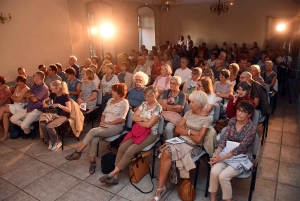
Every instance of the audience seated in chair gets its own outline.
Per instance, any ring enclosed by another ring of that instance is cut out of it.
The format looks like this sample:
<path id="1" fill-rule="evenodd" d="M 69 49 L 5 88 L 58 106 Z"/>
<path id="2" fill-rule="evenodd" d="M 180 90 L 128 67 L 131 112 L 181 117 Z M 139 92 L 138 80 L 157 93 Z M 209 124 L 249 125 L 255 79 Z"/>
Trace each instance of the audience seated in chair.
<path id="1" fill-rule="evenodd" d="M 9 88 L 5 83 L 6 83 L 6 77 L 2 76 L 0 76 L 0 108 L 6 106 L 4 105 L 9 104 L 11 103 L 11 99 L 10 99 L 12 94 L 10 89 Z"/>
<path id="2" fill-rule="evenodd" d="M 101 110 L 99 111 L 103 112 L 106 106 L 107 101 L 112 98 L 112 85 L 119 82 L 118 78 L 115 74 L 115 69 L 113 64 L 111 63 L 109 63 L 105 65 L 106 70 L 106 74 L 103 76 L 102 81 L 100 85 L 100 90 L 102 91 L 103 97 L 101 105 Z"/>
<path id="3" fill-rule="evenodd" d="M 153 86 L 155 86 L 157 87 L 159 92 L 159 96 L 158 99 L 161 104 L 162 96 L 165 90 L 170 89 L 170 82 L 172 71 L 171 67 L 168 65 L 163 65 L 162 64 L 160 72 L 161 71 L 160 75 L 156 78 L 153 84 Z"/>
<path id="4" fill-rule="evenodd" d="M 180 68 L 179 68 L 175 71 L 174 76 L 180 76 L 182 81 L 182 86 L 186 81 L 191 75 L 191 73 L 192 71 L 188 68 L 189 60 L 187 57 L 182 57 L 180 63 Z"/>
<path id="5" fill-rule="evenodd" d="M 212 121 L 210 117 L 209 118 L 204 110 L 204 108 L 207 103 L 207 97 L 205 93 L 201 91 L 196 91 L 191 94 L 189 98 L 191 102 L 190 105 L 191 110 L 189 110 L 178 124 L 175 131 L 179 134 L 181 140 L 185 141 L 185 143 L 177 144 L 164 144 L 161 149 L 160 162 L 160 171 L 157 188 L 156 192 L 153 198 L 155 201 L 159 200 L 167 190 L 166 187 L 168 179 L 168 175 L 171 168 L 175 168 L 183 162 L 183 167 L 180 172 L 180 176 L 184 178 L 189 178 L 189 170 L 196 167 L 192 159 L 192 158 L 200 153 L 203 149 L 201 145 L 202 144 L 207 133 L 210 129 Z M 176 150 L 180 150 L 181 156 L 188 155 L 183 158 L 179 156 Z M 175 165 L 174 162 L 178 160 L 179 162 Z M 214 148 L 214 145 L 211 146 Z"/>
<path id="6" fill-rule="evenodd" d="M 83 72 L 83 81 L 81 87 L 80 93 L 78 99 L 78 104 L 86 103 L 86 108 L 87 110 L 91 110 L 95 108 L 97 99 L 97 93 L 96 88 L 93 82 L 94 76 L 94 72 L 90 69 L 84 69 Z"/>
<path id="7" fill-rule="evenodd" d="M 23 108 L 22 108 L 10 117 L 11 122 L 21 127 L 25 134 L 26 134 L 25 138 L 29 138 L 30 136 L 31 129 L 31 125 L 34 121 L 38 120 L 39 117 L 42 113 L 43 105 L 43 101 L 47 98 L 49 97 L 49 90 L 45 83 L 43 81 L 45 77 L 44 73 L 41 71 L 36 71 L 33 76 L 33 82 L 35 83 L 33 87 L 31 87 L 30 91 L 26 93 L 25 92 L 24 98 L 28 99 L 28 103 L 27 107 Z"/>
<path id="8" fill-rule="evenodd" d="M 179 76 L 175 76 L 170 78 L 170 89 L 165 90 L 163 94 L 162 100 L 162 104 L 163 111 L 173 112 L 182 115 L 182 113 L 186 100 L 185 95 L 179 88 L 181 84 L 181 79 Z M 175 124 L 171 122 L 167 122 L 165 128 L 166 134 L 166 138 L 167 140 L 173 138 L 173 133 L 176 126 Z"/>
<path id="9" fill-rule="evenodd" d="M 26 82 L 26 83 L 29 88 L 33 86 L 34 84 L 32 81 L 32 76 L 27 75 L 25 68 L 21 67 L 19 67 L 18 70 L 18 75 L 20 75 L 25 76 L 27 81 Z M 17 83 L 16 84 L 17 86 Z"/>
<path id="10" fill-rule="evenodd" d="M 8 136 L 9 126 L 9 119 L 12 114 L 14 114 L 19 111 L 19 110 L 24 108 L 27 104 L 27 99 L 23 96 L 28 92 L 29 88 L 26 84 L 27 79 L 26 78 L 25 76 L 21 75 L 19 75 L 16 80 L 17 84 L 17 86 L 14 92 L 11 97 L 10 97 L 13 102 L 13 103 L 7 105 L 0 108 L 0 123 L 2 120 L 2 124 L 1 126 L 4 130 L 3 136 L 0 138 L 0 142 L 6 140 Z M 1 81 L 1 77 L 0 79 Z M 3 124 L 3 128 L 2 126 Z"/>
<path id="11" fill-rule="evenodd" d="M 128 133 L 125 137 L 118 150 L 115 163 L 115 169 L 110 173 L 99 178 L 101 183 L 114 184 L 119 184 L 118 174 L 131 162 L 131 160 L 134 156 L 134 154 L 138 153 L 142 150 L 147 146 L 152 143 L 158 138 L 157 131 L 159 123 L 159 119 L 161 116 L 162 108 L 157 101 L 158 91 L 155 86 L 149 86 L 145 88 L 144 93 L 146 100 L 133 115 L 133 121 L 136 123 L 132 129 L 132 131 Z M 132 133 L 136 129 L 139 131 L 143 130 L 144 134 L 136 138 L 132 138 Z"/>
<path id="12" fill-rule="evenodd" d="M 128 63 L 126 62 L 124 62 L 120 64 L 120 69 L 121 67 L 120 73 L 118 75 L 118 79 L 120 83 L 125 83 L 127 87 L 127 89 L 128 91 L 132 89 L 134 86 L 133 74 L 129 72 L 128 71 L 128 70 L 130 67 Z"/>
<path id="13" fill-rule="evenodd" d="M 57 75 L 58 69 L 56 65 L 55 64 L 51 64 L 47 69 L 48 75 L 47 73 L 47 78 L 46 76 L 44 83 L 45 81 L 45 83 L 48 87 L 49 89 L 50 87 L 50 83 L 51 83 L 56 80 L 62 81 L 62 78 L 61 77 Z"/>
<path id="14" fill-rule="evenodd" d="M 75 76 L 76 72 L 74 68 L 72 67 L 67 67 L 65 70 L 66 75 L 68 79 L 66 82 L 66 85 L 67 83 L 70 98 L 74 100 L 75 101 L 77 101 L 78 97 L 79 96 L 82 84 L 81 83 Z"/>
<path id="15" fill-rule="evenodd" d="M 76 72 L 75 76 L 77 79 L 81 79 L 80 78 L 79 66 L 75 63 L 77 62 L 77 58 L 73 55 L 69 57 L 69 66 L 74 68 Z"/>
<path id="16" fill-rule="evenodd" d="M 114 66 L 115 70 L 115 74 L 117 75 L 122 72 L 121 68 L 121 64 L 127 61 L 125 60 L 127 59 L 124 54 L 118 54 L 117 59 L 118 63 Z"/>
<path id="17" fill-rule="evenodd" d="M 101 138 L 111 137 L 111 136 L 119 134 L 123 129 L 124 124 L 127 113 L 129 109 L 129 105 L 127 100 L 125 99 L 126 91 L 127 91 L 125 83 L 118 83 L 112 85 L 112 98 L 108 101 L 105 109 L 102 115 L 100 120 L 99 127 L 91 129 L 84 138 L 83 142 L 79 148 L 72 154 L 66 157 L 67 160 L 75 160 L 79 159 L 83 150 L 90 144 L 89 150 L 90 156 L 90 166 L 89 173 L 94 174 L 96 166 L 95 158 L 97 153 L 97 149 L 98 143 Z"/>
<path id="18" fill-rule="evenodd" d="M 265 72 L 263 72 L 262 76 L 264 80 L 265 84 L 269 85 L 270 89 L 272 89 L 276 82 L 277 77 L 277 73 L 272 70 L 273 66 L 273 62 L 271 61 L 266 61 L 265 64 Z"/>
<path id="19" fill-rule="evenodd" d="M 248 101 L 241 101 L 237 107 L 236 114 L 236 118 L 231 119 L 228 124 L 227 128 L 219 143 L 218 147 L 216 151 L 210 160 L 209 164 L 210 163 L 212 167 L 210 177 L 210 184 L 209 191 L 211 194 L 211 201 L 217 201 L 217 194 L 219 183 L 220 183 L 222 190 L 222 196 L 223 200 L 232 200 L 232 187 L 230 182 L 232 178 L 247 170 L 251 168 L 252 164 L 250 162 L 253 158 L 253 152 L 254 142 L 256 134 L 256 126 L 252 122 L 250 118 L 254 110 L 253 104 Z M 226 146 L 227 141 L 233 141 L 239 143 L 239 145 L 232 149 Z M 244 167 L 243 162 L 248 162 L 249 160 L 250 166 Z M 244 160 L 240 161 L 242 160 L 237 158 L 242 156 Z"/>
<path id="20" fill-rule="evenodd" d="M 229 101 L 227 105 L 226 112 L 227 117 L 230 118 L 236 117 L 236 114 L 237 106 L 241 101 L 246 100 L 252 103 L 255 108 L 255 103 L 253 99 L 250 98 L 251 85 L 247 82 L 245 81 L 243 81 L 239 83 L 237 87 L 237 93 L 233 95 L 233 97 L 229 99 Z"/>
<path id="21" fill-rule="evenodd" d="M 219 81 L 220 79 L 219 75 L 220 76 L 221 69 L 222 70 L 224 69 L 223 64 L 223 60 L 219 59 L 217 59 L 215 63 L 215 65 L 212 69 L 212 72 L 213 70 L 215 80 L 213 81 Z"/>
<path id="22" fill-rule="evenodd" d="M 233 91 L 234 85 L 227 79 L 230 77 L 230 73 L 229 70 L 225 69 L 224 69 L 222 70 L 221 71 L 219 76 L 220 80 L 221 81 L 216 81 L 214 84 L 214 91 L 217 97 L 224 99 L 228 99 L 233 96 Z"/>
<path id="23" fill-rule="evenodd" d="M 50 87 L 51 93 L 49 97 L 43 100 L 43 106 L 46 110 L 46 115 L 41 114 L 39 123 L 42 134 L 43 138 L 44 136 L 44 141 L 49 143 L 48 149 L 54 151 L 62 146 L 62 142 L 58 139 L 58 135 L 55 129 L 69 118 L 71 111 L 71 106 L 70 99 L 68 91 L 68 88 L 66 83 L 58 80 L 51 82 Z M 56 113 L 47 113 L 47 109 L 52 108 L 56 110 Z M 51 116 L 45 116 L 49 114 Z M 50 104 L 48 103 L 50 100 Z"/>
<path id="24" fill-rule="evenodd" d="M 67 81 L 67 77 L 65 72 L 62 70 L 62 65 L 59 63 L 54 64 L 57 66 L 57 75 L 61 77 L 62 81 L 66 82 Z"/>
<path id="25" fill-rule="evenodd" d="M 229 80 L 232 84 L 233 82 L 234 88 L 235 91 L 236 89 L 236 88 L 239 82 L 239 74 L 238 76 L 239 69 L 239 65 L 236 63 L 231 63 L 229 66 L 229 71 L 230 73 Z"/>
<path id="26" fill-rule="evenodd" d="M 252 79 L 257 82 L 261 84 L 263 87 L 264 85 L 264 80 L 261 76 L 261 71 L 259 66 L 257 65 L 252 65 L 251 68 L 250 72 L 252 76 Z"/>
<path id="27" fill-rule="evenodd" d="M 146 56 L 141 54 L 140 54 L 138 58 L 138 64 L 134 71 L 133 70 L 133 74 L 134 74 L 140 71 L 143 72 L 149 76 L 151 75 L 151 67 L 152 63 L 151 65 L 146 62 Z M 148 84 L 147 82 L 146 84 Z"/>
<path id="28" fill-rule="evenodd" d="M 151 83 L 153 83 L 156 79 L 157 77 L 161 75 L 161 70 L 162 64 L 158 55 L 154 55 L 154 62 L 151 67 L 151 74 L 150 79 L 151 77 Z"/>
<path id="29" fill-rule="evenodd" d="M 198 67 L 192 69 L 191 76 L 188 78 L 187 79 L 183 86 L 182 92 L 185 93 L 186 97 L 187 101 L 189 96 L 193 91 L 196 91 L 198 87 L 198 81 L 202 75 L 202 69 Z"/>
<path id="30" fill-rule="evenodd" d="M 206 107 L 205 105 L 204 110 L 207 114 L 212 120 L 213 122 L 214 112 L 214 108 L 217 103 L 216 102 L 216 95 L 213 91 L 213 87 L 212 80 L 208 77 L 203 77 L 199 79 L 198 84 L 198 90 L 205 92 L 207 96 L 208 101 Z"/>
<path id="31" fill-rule="evenodd" d="M 137 111 L 142 102 L 146 100 L 143 92 L 145 88 L 145 86 L 148 82 L 149 77 L 145 73 L 141 72 L 136 72 L 133 77 L 135 85 L 135 87 L 128 91 L 127 98 L 129 102 L 129 104 L 132 108 L 134 112 Z"/>

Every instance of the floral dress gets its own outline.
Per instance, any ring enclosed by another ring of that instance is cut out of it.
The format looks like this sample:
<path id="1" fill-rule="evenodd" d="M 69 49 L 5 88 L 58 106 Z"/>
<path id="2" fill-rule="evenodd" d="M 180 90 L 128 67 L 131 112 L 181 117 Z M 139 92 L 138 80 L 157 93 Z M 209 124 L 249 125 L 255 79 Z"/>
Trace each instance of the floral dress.
<path id="1" fill-rule="evenodd" d="M 153 108 L 149 109 L 149 110 L 147 109 L 148 105 L 147 102 L 144 102 L 140 105 L 139 110 L 141 110 L 141 112 L 140 117 L 144 118 L 149 119 L 154 115 L 156 115 L 160 117 L 162 112 L 162 108 L 159 104 Z M 157 134 L 157 130 L 159 125 L 159 121 L 157 121 L 151 128 L 151 134 L 155 135 Z"/>
<path id="2" fill-rule="evenodd" d="M 129 105 L 128 100 L 125 99 L 117 103 L 113 104 L 111 104 L 111 102 L 113 99 L 112 97 L 107 103 L 106 107 L 103 113 L 105 116 L 104 122 L 107 122 L 105 123 L 111 122 L 119 118 L 124 119 L 126 119 L 126 115 L 127 115 L 129 109 Z M 124 122 L 120 124 L 123 126 L 125 125 L 125 122 Z"/>

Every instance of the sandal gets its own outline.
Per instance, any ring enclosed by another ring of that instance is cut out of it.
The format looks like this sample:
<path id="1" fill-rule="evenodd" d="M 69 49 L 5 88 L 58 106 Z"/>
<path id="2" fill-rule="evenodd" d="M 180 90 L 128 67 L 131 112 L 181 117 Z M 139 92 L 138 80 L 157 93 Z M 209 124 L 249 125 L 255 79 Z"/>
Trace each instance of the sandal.
<path id="1" fill-rule="evenodd" d="M 96 162 L 92 162 L 90 163 L 89 174 L 94 174 L 95 172 L 96 166 Z"/>
<path id="2" fill-rule="evenodd" d="M 76 151 L 70 155 L 65 157 L 65 159 L 70 160 L 68 161 L 77 160 L 81 157 L 82 152 L 78 152 Z"/>
<path id="3" fill-rule="evenodd" d="M 158 201 L 160 200 L 163 195 L 167 192 L 167 189 L 165 185 L 163 188 L 157 188 L 156 193 L 153 197 L 153 200 Z M 161 191 L 161 192 L 160 196 L 157 196 L 157 191 Z"/>

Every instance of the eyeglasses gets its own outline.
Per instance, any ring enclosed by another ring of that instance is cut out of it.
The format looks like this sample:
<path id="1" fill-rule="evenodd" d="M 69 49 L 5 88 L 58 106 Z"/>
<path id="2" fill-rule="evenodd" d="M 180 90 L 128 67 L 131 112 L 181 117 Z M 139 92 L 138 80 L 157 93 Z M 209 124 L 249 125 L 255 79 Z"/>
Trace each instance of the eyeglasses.
<path id="1" fill-rule="evenodd" d="M 174 82 L 170 82 L 170 85 L 176 85 L 178 84 Z"/>
<path id="2" fill-rule="evenodd" d="M 192 72 L 192 75 L 200 75 L 198 73 L 194 72 Z"/>
<path id="3" fill-rule="evenodd" d="M 135 82 L 143 82 L 143 80 L 141 79 L 135 79 Z"/>
<path id="4" fill-rule="evenodd" d="M 248 114 L 248 112 L 241 109 L 237 109 L 237 114 L 242 114 L 243 115 Z"/>

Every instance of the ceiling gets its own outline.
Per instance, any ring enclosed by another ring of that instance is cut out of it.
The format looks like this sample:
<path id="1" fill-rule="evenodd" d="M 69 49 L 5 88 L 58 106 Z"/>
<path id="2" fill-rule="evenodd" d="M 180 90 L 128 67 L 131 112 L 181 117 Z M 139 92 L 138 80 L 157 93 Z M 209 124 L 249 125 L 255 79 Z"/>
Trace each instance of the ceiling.
<path id="1" fill-rule="evenodd" d="M 199 3 L 214 2 L 218 2 L 218 0 L 183 0 L 179 3 L 182 4 L 188 4 Z M 128 0 L 126 1 L 131 1 L 143 3 L 153 4 L 153 0 Z M 224 1 L 231 1 L 229 0 L 221 0 Z"/>

